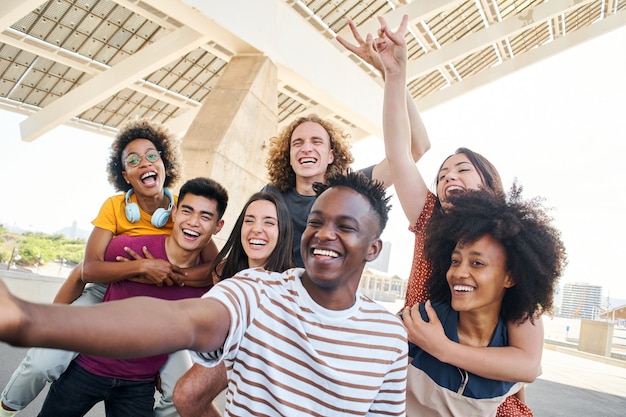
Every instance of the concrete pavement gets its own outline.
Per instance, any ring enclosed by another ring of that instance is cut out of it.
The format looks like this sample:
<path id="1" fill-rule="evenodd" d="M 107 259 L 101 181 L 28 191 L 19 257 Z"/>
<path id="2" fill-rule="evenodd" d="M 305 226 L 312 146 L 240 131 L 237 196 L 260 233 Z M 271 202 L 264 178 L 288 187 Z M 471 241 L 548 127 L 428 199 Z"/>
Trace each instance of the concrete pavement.
<path id="1" fill-rule="evenodd" d="M 544 349 L 542 365 L 543 373 L 539 379 L 526 387 L 526 401 L 537 417 L 570 417 L 574 416 L 621 417 L 626 414 L 626 362 L 597 357 L 572 350 L 546 345 Z M 0 342 L 0 387 L 4 387 L 11 374 L 24 356 L 26 349 L 12 347 Z M 17 415 L 20 417 L 35 417 L 40 409 L 46 390 L 22 412 Z M 104 417 L 104 407 L 100 404 L 88 413 L 86 417 Z"/>
<path id="2" fill-rule="evenodd" d="M 3 390 L 12 374 L 26 354 L 27 349 L 23 348 L 16 348 L 0 342 L 0 390 Z M 20 417 L 36 417 L 42 405 L 48 390 L 49 383 L 41 394 L 28 406 L 16 415 Z M 89 412 L 85 417 L 105 417 L 104 406 L 101 402 Z"/>
<path id="3" fill-rule="evenodd" d="M 561 348 L 546 344 L 544 348 L 542 359 L 542 375 L 533 383 L 526 386 L 526 401 L 536 417 L 570 417 L 574 416 L 619 417 L 624 416 L 626 412 L 626 362 L 609 359 L 579 352 L 577 350 Z"/>

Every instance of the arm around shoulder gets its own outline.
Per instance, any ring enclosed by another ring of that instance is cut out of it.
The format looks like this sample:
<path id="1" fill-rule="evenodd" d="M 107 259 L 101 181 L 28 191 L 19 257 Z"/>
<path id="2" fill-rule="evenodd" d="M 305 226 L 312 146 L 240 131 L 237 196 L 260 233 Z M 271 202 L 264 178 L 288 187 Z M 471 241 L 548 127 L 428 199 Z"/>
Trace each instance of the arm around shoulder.
<path id="1" fill-rule="evenodd" d="M 498 380 L 531 383 L 539 376 L 543 345 L 543 324 L 540 318 L 535 320 L 534 324 L 527 320 L 523 323 L 509 323 L 508 327 L 509 333 L 509 346 L 501 347 L 472 347 L 454 343 L 440 356 L 434 355 L 440 360 L 462 368 L 477 375 L 487 378 Z"/>

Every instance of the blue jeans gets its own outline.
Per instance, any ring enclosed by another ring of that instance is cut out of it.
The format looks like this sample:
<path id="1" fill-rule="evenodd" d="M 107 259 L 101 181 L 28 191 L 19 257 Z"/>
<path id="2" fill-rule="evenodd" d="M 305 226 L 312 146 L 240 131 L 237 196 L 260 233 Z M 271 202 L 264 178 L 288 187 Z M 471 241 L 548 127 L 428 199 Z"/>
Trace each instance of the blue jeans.
<path id="1" fill-rule="evenodd" d="M 154 403 L 155 381 L 144 382 L 128 381 L 115 378 L 109 378 L 95 375 L 85 370 L 73 361 L 68 368 L 51 386 L 38 417 L 83 417 L 97 402 L 104 401 L 106 414 L 107 417 L 154 417 L 153 407 Z"/>

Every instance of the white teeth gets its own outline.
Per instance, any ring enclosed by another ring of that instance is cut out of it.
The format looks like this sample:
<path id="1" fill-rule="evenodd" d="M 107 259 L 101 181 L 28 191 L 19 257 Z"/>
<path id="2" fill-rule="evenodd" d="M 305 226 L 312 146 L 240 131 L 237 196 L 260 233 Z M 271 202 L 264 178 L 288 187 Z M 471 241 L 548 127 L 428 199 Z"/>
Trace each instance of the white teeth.
<path id="1" fill-rule="evenodd" d="M 464 191 L 465 190 L 461 187 L 457 186 L 451 186 L 446 189 L 446 194 L 450 194 L 452 192 Z"/>
<path id="2" fill-rule="evenodd" d="M 156 173 L 154 172 L 148 172 L 146 173 L 141 176 L 141 180 L 143 180 L 148 177 L 152 176 L 156 176 Z"/>
<path id="3" fill-rule="evenodd" d="M 455 291 L 462 292 L 469 292 L 474 291 L 474 287 L 463 285 L 454 285 L 453 288 Z"/>
<path id="4" fill-rule="evenodd" d="M 316 249 L 314 249 L 313 253 L 314 255 L 325 256 L 336 258 L 340 255 L 336 252 L 328 250 Z"/>
<path id="5" fill-rule="evenodd" d="M 185 234 L 197 237 L 201 236 L 200 235 L 199 233 L 189 229 L 183 229 L 183 233 L 185 233 Z"/>
<path id="6" fill-rule="evenodd" d="M 315 163 L 317 159 L 309 157 L 305 157 L 300 159 L 300 163 L 304 164 L 305 163 Z"/>
<path id="7" fill-rule="evenodd" d="M 265 245 L 266 243 L 265 241 L 258 239 L 250 239 L 249 242 L 252 245 Z"/>

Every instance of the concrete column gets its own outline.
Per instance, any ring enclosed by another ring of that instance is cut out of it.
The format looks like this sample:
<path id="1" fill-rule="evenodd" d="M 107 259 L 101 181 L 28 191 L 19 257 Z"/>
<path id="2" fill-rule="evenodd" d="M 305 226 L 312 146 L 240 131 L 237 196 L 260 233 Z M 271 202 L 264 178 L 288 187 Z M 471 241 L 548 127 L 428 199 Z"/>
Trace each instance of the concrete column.
<path id="1" fill-rule="evenodd" d="M 589 353 L 610 357 L 611 353 L 613 338 L 614 323 L 610 322 L 604 322 L 586 319 L 582 319 L 581 322 L 580 334 L 578 346 L 578 350 Z"/>
<path id="2" fill-rule="evenodd" d="M 267 183 L 265 166 L 267 142 L 269 138 L 277 134 L 278 113 L 277 72 L 275 65 L 265 56 L 239 56 L 233 58 L 229 63 L 221 78 L 209 94 L 182 140 L 185 177 L 188 179 L 200 176 L 212 178 L 224 185 L 229 193 L 229 205 L 225 215 L 225 227 L 216 238 L 218 245 L 226 239 L 242 207 L 251 194 L 258 191 Z"/>

